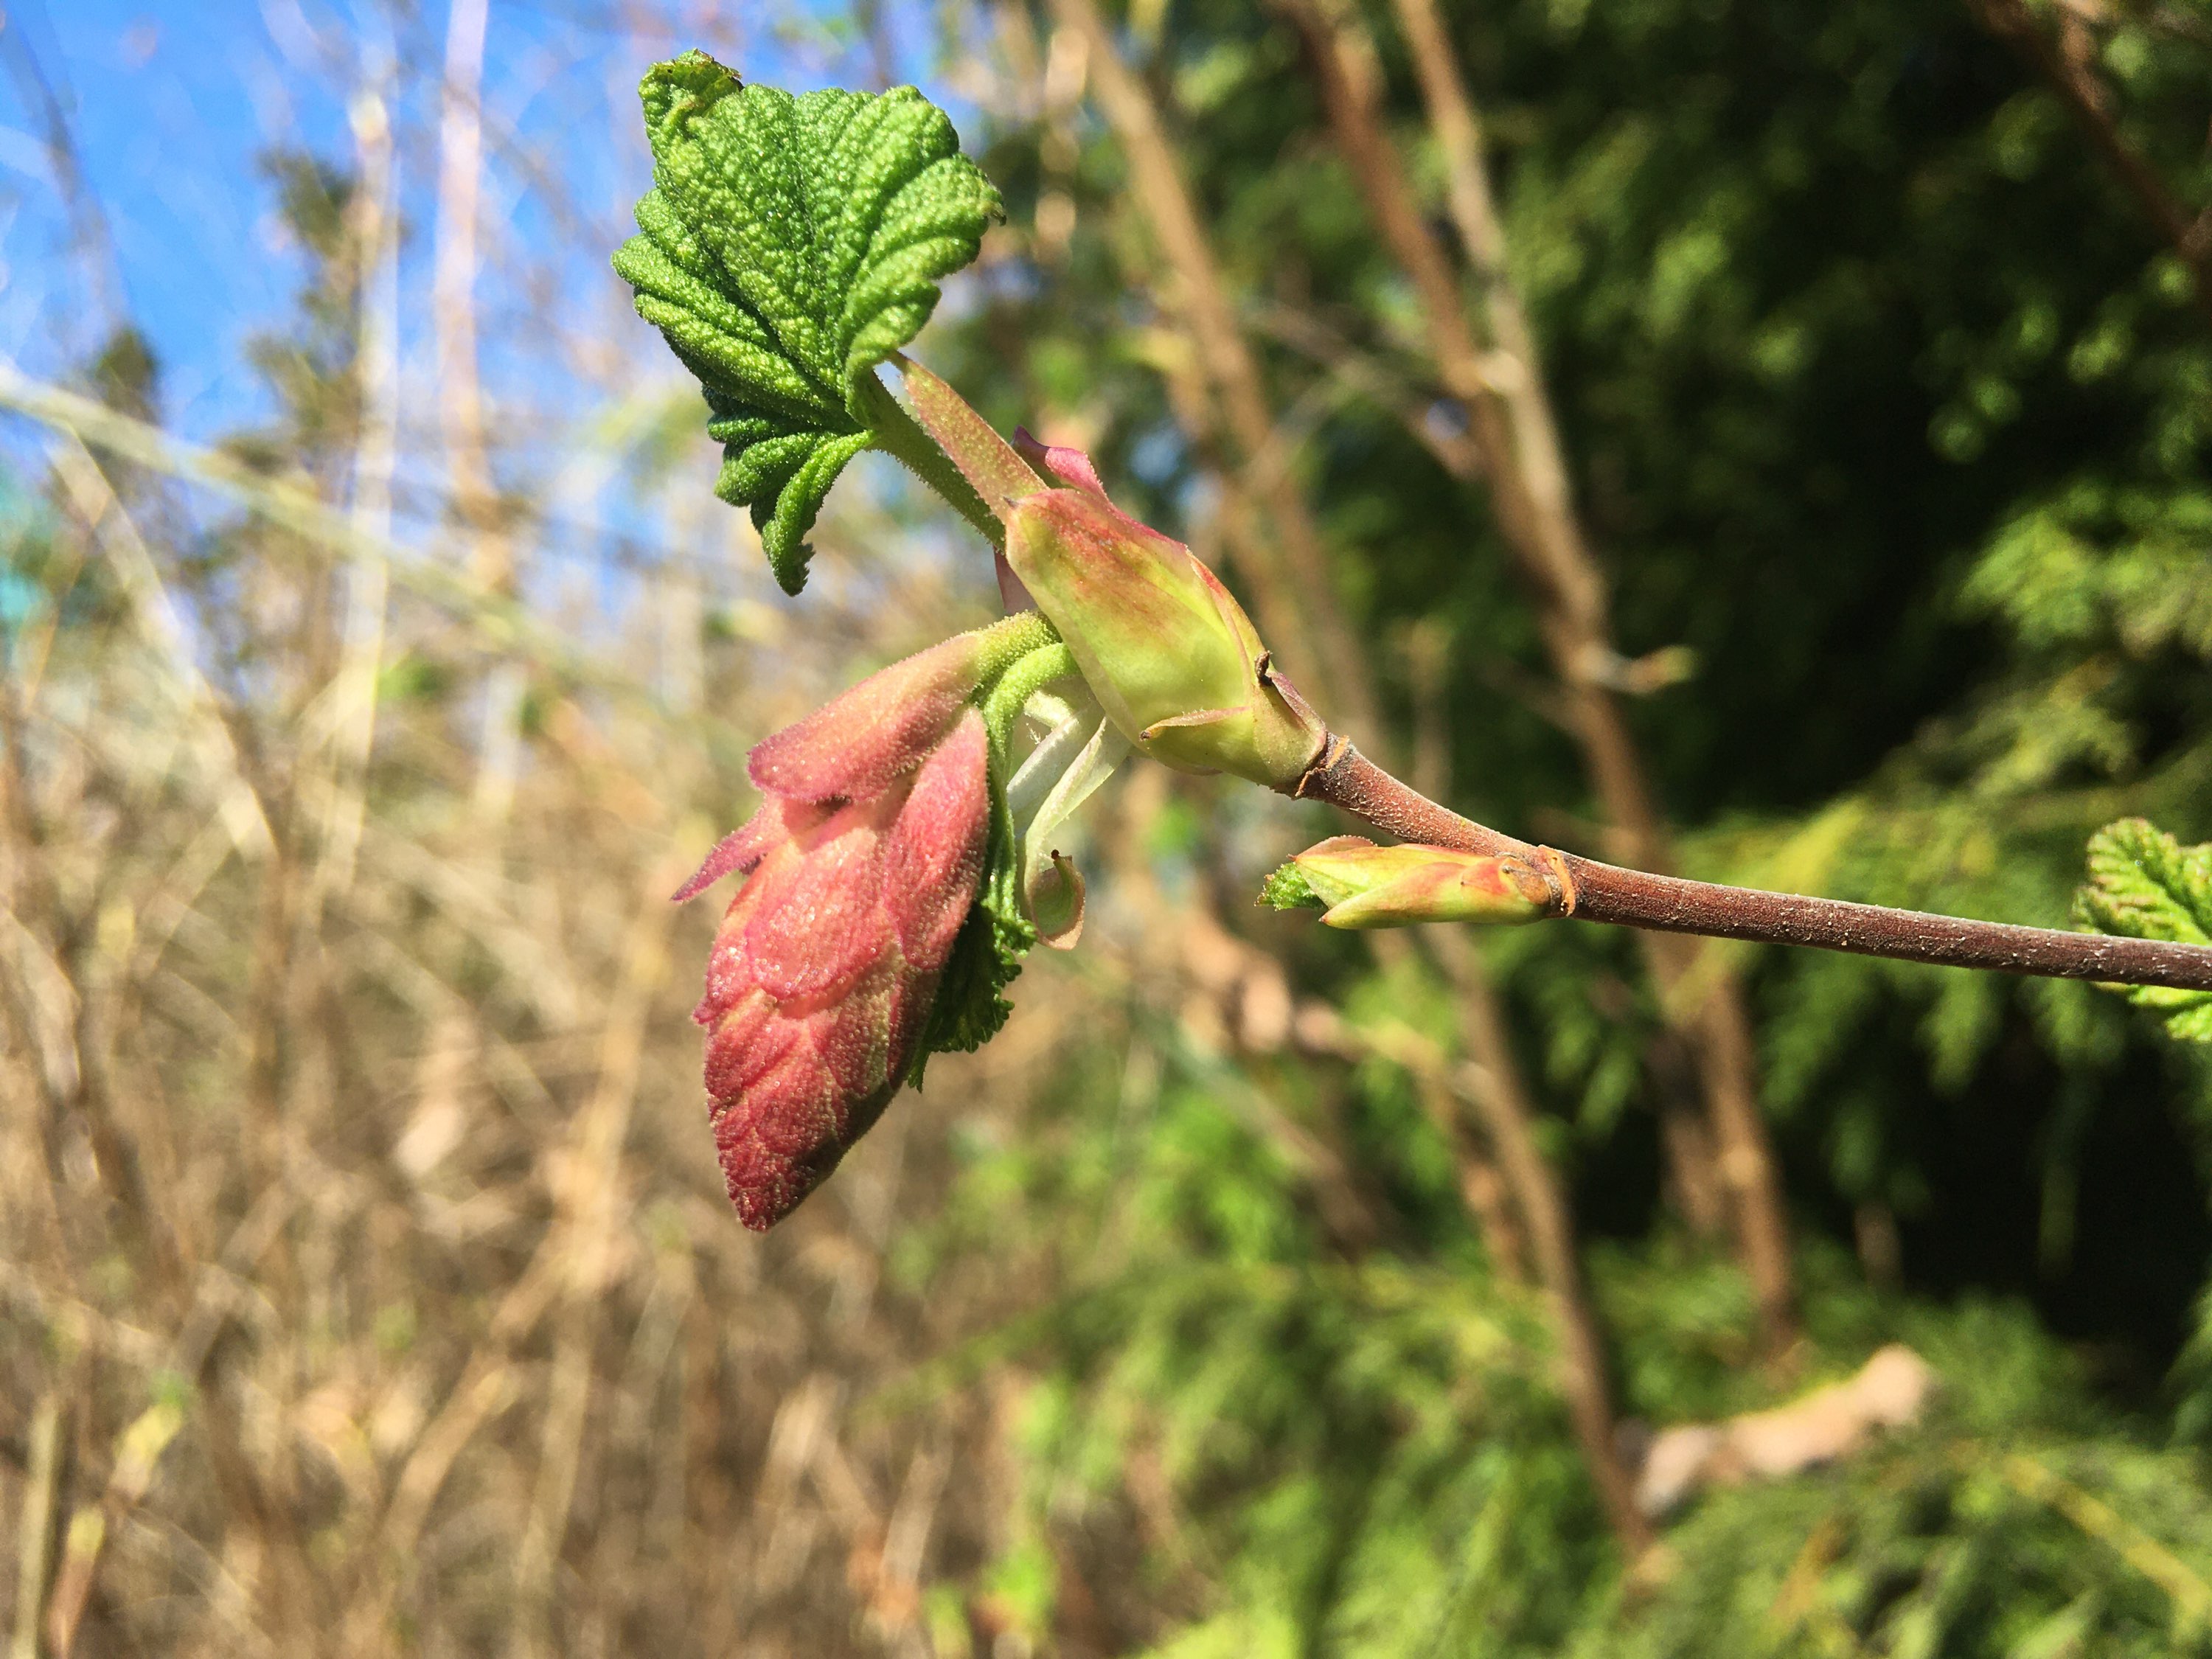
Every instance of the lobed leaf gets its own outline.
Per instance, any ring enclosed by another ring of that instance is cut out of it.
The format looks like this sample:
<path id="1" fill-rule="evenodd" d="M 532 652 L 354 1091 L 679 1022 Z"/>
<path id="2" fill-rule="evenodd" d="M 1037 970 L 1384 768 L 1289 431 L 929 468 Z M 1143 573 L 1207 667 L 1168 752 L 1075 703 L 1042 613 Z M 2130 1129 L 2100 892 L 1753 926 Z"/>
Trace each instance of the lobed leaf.
<path id="1" fill-rule="evenodd" d="M 2212 842 L 2187 848 L 2144 819 L 2130 818 L 2112 823 L 2092 838 L 2088 848 L 2089 881 L 2076 894 L 2076 914 L 2086 925 L 2109 934 L 2198 945 L 2212 944 Z M 2212 1043 L 2212 993 L 2157 987 L 2115 987 L 2136 1004 L 2160 1012 L 2172 1037 Z"/>
<path id="2" fill-rule="evenodd" d="M 726 447 L 716 495 L 750 510 L 780 585 L 793 594 L 805 584 L 808 535 L 828 492 L 848 460 L 876 440 L 863 392 L 878 363 L 913 338 L 936 306 L 939 280 L 975 259 L 985 226 L 1002 211 L 995 190 L 962 154 L 950 118 L 910 86 L 872 95 L 830 88 L 795 97 L 777 88 L 752 85 L 696 50 L 649 70 L 640 88 L 656 181 L 635 209 L 640 232 L 614 255 L 615 269 L 635 290 L 635 306 L 702 383 L 710 410 L 709 434 Z"/>

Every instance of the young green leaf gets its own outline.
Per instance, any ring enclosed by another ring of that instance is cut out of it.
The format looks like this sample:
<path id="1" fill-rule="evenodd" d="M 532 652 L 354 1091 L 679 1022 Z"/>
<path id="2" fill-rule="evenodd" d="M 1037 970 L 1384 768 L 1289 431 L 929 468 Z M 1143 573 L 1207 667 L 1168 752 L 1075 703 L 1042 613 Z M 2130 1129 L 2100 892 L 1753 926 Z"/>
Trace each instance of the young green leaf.
<path id="1" fill-rule="evenodd" d="M 994 819 L 983 877 L 974 905 L 953 946 L 913 1066 L 911 1079 L 918 1087 L 929 1055 L 942 1052 L 971 1052 L 982 1047 L 1002 1028 L 1012 1009 L 1003 992 L 1021 972 L 1023 959 L 1037 942 L 1037 931 L 1024 914 L 1019 890 L 1019 866 L 1002 792 L 994 789 Z"/>
<path id="2" fill-rule="evenodd" d="M 751 85 L 696 50 L 651 69 L 640 86 L 656 181 L 635 209 L 641 232 L 615 254 L 615 270 L 635 289 L 635 306 L 702 384 L 711 416 L 708 432 L 726 447 L 716 494 L 750 510 L 781 586 L 793 594 L 804 585 L 810 532 L 828 491 L 847 461 L 875 441 L 886 398 L 872 396 L 875 367 L 917 333 L 939 300 L 938 280 L 975 259 L 985 226 L 1002 211 L 996 191 L 961 153 L 948 118 L 911 87 L 872 95 L 831 89 L 794 96 L 774 88 Z"/>
<path id="3" fill-rule="evenodd" d="M 1278 910 L 1304 908 L 1326 909 L 1328 902 L 1315 890 L 1295 860 L 1279 866 L 1267 878 L 1258 898 L 1259 905 Z"/>
<path id="4" fill-rule="evenodd" d="M 930 1054 L 941 1052 L 971 1052 L 982 1047 L 1002 1028 L 1012 1009 L 1003 992 L 1021 972 L 1023 960 L 1039 939 L 1022 905 L 1018 839 L 1006 787 L 1010 769 L 1006 738 L 1010 720 L 991 732 L 990 822 L 982 874 L 975 900 L 951 951 L 912 1067 L 911 1080 L 919 1087 Z M 1061 654 L 1055 645 L 1045 646 L 1007 665 L 998 678 L 1027 682 L 1024 666 L 1031 659 Z"/>
<path id="5" fill-rule="evenodd" d="M 2081 921 L 2105 933 L 2197 945 L 2212 944 L 2212 843 L 2186 847 L 2140 817 L 2112 823 L 2092 838 L 2088 848 L 2089 882 L 2077 893 L 2076 911 Z M 2136 1004 L 2162 1013 L 2169 1034 L 2179 1039 L 2212 1042 L 2212 993 L 2154 987 L 2130 987 L 2119 988 Z"/>

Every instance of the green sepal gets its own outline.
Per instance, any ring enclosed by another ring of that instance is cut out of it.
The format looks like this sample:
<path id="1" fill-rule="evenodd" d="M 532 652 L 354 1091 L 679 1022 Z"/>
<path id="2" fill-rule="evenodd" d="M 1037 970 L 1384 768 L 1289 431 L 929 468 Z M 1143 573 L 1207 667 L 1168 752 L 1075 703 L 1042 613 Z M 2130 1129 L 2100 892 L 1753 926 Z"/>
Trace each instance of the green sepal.
<path id="1" fill-rule="evenodd" d="M 2088 843 L 2088 882 L 2076 893 L 2075 916 L 2088 927 L 2104 933 L 2194 945 L 2212 945 L 2212 843 L 2185 847 L 2142 818 L 2120 820 L 2099 832 Z M 2212 993 L 2170 988 L 2114 986 L 2132 1002 L 2161 1015 L 2168 1035 L 2177 1039 L 2212 1043 Z"/>
<path id="2" fill-rule="evenodd" d="M 939 301 L 938 281 L 975 259 L 985 227 L 1004 213 L 996 191 L 963 155 L 949 118 L 911 87 L 873 95 L 828 88 L 796 97 L 775 88 L 753 86 L 696 50 L 649 70 L 640 87 L 656 180 L 635 210 L 640 232 L 615 253 L 614 268 L 634 288 L 638 314 L 658 327 L 707 393 L 710 434 L 726 447 L 716 495 L 750 510 L 781 586 L 796 594 L 811 553 L 805 540 L 843 465 L 878 437 L 869 388 L 876 367 L 917 333 Z"/>

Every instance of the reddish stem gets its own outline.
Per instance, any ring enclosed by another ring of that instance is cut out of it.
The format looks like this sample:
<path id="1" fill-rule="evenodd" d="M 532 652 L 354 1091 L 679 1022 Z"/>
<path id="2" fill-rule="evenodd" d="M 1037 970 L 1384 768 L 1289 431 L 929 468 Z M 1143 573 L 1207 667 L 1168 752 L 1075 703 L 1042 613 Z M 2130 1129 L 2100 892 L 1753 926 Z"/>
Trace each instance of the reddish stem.
<path id="1" fill-rule="evenodd" d="M 1627 869 L 1522 842 L 1451 812 L 1392 776 L 1341 738 L 1335 738 L 1291 793 L 1336 805 L 1401 840 L 1491 855 L 1516 854 L 1553 875 L 1561 915 L 1645 929 L 1820 948 L 1910 961 L 2020 974 L 2212 991 L 2212 947 L 2019 926 L 1711 884 Z"/>

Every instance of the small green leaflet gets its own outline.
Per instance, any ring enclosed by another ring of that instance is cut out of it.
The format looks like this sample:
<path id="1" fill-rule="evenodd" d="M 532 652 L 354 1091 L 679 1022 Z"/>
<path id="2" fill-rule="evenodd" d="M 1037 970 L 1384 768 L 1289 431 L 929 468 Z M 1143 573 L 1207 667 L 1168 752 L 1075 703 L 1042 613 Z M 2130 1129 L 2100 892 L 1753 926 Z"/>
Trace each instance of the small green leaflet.
<path id="1" fill-rule="evenodd" d="M 1326 909 L 1328 905 L 1315 890 L 1295 861 L 1285 863 L 1269 875 L 1263 884 L 1258 901 L 1261 905 L 1278 910 L 1288 910 L 1308 908 Z"/>
<path id="2" fill-rule="evenodd" d="M 2197 945 L 2212 944 L 2212 843 L 2185 848 L 2142 818 L 2112 823 L 2092 838 L 2088 848 L 2089 882 L 2076 895 L 2076 913 L 2081 921 L 2105 933 Z M 2164 988 L 2119 987 L 2133 1003 L 2161 1013 L 2169 1034 L 2178 1039 L 2212 1042 L 2212 993 Z"/>
<path id="3" fill-rule="evenodd" d="M 876 367 L 921 330 L 939 300 L 938 280 L 974 260 L 986 225 L 1003 213 L 996 191 L 961 153 L 951 120 L 911 87 L 872 95 L 831 89 L 794 96 L 772 87 L 751 86 L 696 50 L 650 70 L 640 87 L 656 183 L 636 206 L 640 232 L 615 254 L 614 269 L 635 289 L 635 306 L 702 384 L 711 417 L 708 431 L 726 447 L 716 495 L 750 507 L 781 586 L 799 592 L 811 552 L 805 539 L 843 465 L 875 440 L 867 395 Z"/>
<path id="4" fill-rule="evenodd" d="M 918 1049 L 910 1079 L 918 1087 L 928 1056 L 938 1052 L 969 1052 L 981 1048 L 1001 1029 L 1012 1009 L 1003 991 L 1021 973 L 1023 959 L 1037 942 L 1036 930 L 1023 914 L 1019 894 L 1019 872 L 1001 791 L 994 781 L 994 824 L 983 878 L 975 903 L 947 960 L 937 997 Z"/>
<path id="5" fill-rule="evenodd" d="M 1037 932 L 1023 912 L 1016 832 L 1005 785 L 1008 761 L 1003 740 L 994 740 L 991 764 L 991 827 L 977 897 L 949 956 L 936 998 L 908 1079 L 918 1088 L 929 1055 L 940 1052 L 971 1052 L 982 1047 L 1002 1028 L 1012 1009 L 1003 991 L 1021 972 L 1023 960 L 1037 942 Z"/>

